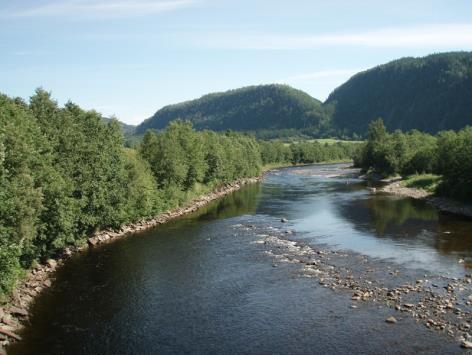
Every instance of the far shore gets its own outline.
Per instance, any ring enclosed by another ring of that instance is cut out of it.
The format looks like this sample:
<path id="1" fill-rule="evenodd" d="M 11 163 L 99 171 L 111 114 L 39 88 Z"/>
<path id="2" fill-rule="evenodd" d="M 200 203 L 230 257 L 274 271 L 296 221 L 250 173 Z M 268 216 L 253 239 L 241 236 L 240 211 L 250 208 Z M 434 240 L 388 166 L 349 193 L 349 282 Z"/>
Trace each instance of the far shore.
<path id="1" fill-rule="evenodd" d="M 378 188 L 371 188 L 372 193 L 383 193 L 423 200 L 433 205 L 442 212 L 454 214 L 469 218 L 472 218 L 472 206 L 464 203 L 460 201 L 445 197 L 436 196 L 434 193 L 426 191 L 424 189 L 408 187 L 404 186 L 404 180 L 393 179 L 392 181 L 386 183 L 386 185 Z"/>

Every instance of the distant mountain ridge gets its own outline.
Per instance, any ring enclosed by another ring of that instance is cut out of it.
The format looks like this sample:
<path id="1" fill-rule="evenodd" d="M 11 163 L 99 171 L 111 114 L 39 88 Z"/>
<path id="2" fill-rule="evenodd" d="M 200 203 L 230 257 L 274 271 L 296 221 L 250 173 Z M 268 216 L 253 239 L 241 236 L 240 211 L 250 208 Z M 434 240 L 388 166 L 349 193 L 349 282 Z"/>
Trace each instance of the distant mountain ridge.
<path id="1" fill-rule="evenodd" d="M 192 122 L 194 127 L 198 129 L 208 129 L 219 131 L 231 129 L 241 131 L 275 130 L 292 129 L 301 130 L 309 128 L 313 130 L 320 126 L 329 118 L 321 102 L 304 92 L 285 85 L 274 84 L 268 85 L 251 86 L 224 92 L 208 94 L 197 99 L 167 106 L 159 110 L 150 118 L 141 123 L 136 129 L 137 134 L 143 133 L 147 129 L 162 129 L 171 121 L 177 119 L 188 120 Z"/>
<path id="2" fill-rule="evenodd" d="M 407 57 L 387 63 L 357 74 L 333 91 L 324 103 L 304 92 L 285 85 L 276 84 L 253 86 L 217 93 L 209 94 L 197 99 L 163 107 L 152 116 L 136 127 L 136 134 L 142 134 L 148 129 L 162 129 L 171 121 L 178 119 L 189 120 L 198 129 L 250 131 L 258 133 L 268 131 L 279 131 L 289 134 L 301 133 L 305 135 L 316 137 L 336 136 L 341 137 L 361 137 L 366 135 L 368 125 L 372 120 L 382 117 L 389 130 L 400 129 L 405 130 L 416 129 L 432 133 L 448 129 L 459 129 L 467 125 L 472 125 L 472 52 L 448 52 L 417 58 Z"/>
<path id="3" fill-rule="evenodd" d="M 331 118 L 333 127 L 339 132 L 365 134 L 369 123 L 380 116 L 389 130 L 397 129 L 406 130 L 416 129 L 431 133 L 449 129 L 457 130 L 467 125 L 472 125 L 472 52 L 451 52 L 431 55 L 420 58 L 402 58 L 357 74 L 332 92 L 324 104 L 331 104 L 335 109 Z"/>

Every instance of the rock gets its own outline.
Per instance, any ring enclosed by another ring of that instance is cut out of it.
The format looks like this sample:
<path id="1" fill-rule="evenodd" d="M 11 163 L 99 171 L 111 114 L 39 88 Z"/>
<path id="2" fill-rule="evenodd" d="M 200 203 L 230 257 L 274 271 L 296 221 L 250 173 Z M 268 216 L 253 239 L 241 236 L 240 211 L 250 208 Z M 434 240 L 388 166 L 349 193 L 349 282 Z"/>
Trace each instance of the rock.
<path id="1" fill-rule="evenodd" d="M 88 239 L 88 243 L 93 246 L 97 245 L 99 242 L 98 238 L 92 237 Z M 125 230 L 124 233 L 126 233 Z"/>
<path id="2" fill-rule="evenodd" d="M 287 223 L 289 221 L 285 218 L 281 218 L 281 220 L 279 220 L 283 223 Z"/>
<path id="3" fill-rule="evenodd" d="M 9 308 L 10 313 L 13 315 L 21 316 L 25 317 L 28 316 L 28 312 L 24 309 L 13 306 Z"/>
<path id="4" fill-rule="evenodd" d="M 11 315 L 5 315 L 1 320 L 4 324 L 13 328 L 17 327 L 18 325 L 17 323 Z"/>
<path id="5" fill-rule="evenodd" d="M 53 259 L 48 259 L 46 262 L 49 267 L 54 268 L 57 266 L 57 261 Z"/>
<path id="6" fill-rule="evenodd" d="M 72 255 L 72 251 L 71 249 L 67 247 L 67 248 L 64 249 L 64 255 L 66 256 L 70 256 Z"/>
<path id="7" fill-rule="evenodd" d="M 467 349 L 472 349 L 472 342 L 464 340 L 461 343 L 461 347 Z"/>
<path id="8" fill-rule="evenodd" d="M 15 339 L 19 341 L 21 340 L 21 337 L 18 335 L 4 328 L 1 328 L 0 326 L 0 334 L 3 334 L 11 338 Z"/>
<path id="9" fill-rule="evenodd" d="M 43 284 L 45 287 L 51 287 L 51 281 L 48 279 L 44 281 Z"/>
<path id="10" fill-rule="evenodd" d="M 397 321 L 395 317 L 391 316 L 389 317 L 385 320 L 388 323 L 393 324 L 397 323 Z"/>

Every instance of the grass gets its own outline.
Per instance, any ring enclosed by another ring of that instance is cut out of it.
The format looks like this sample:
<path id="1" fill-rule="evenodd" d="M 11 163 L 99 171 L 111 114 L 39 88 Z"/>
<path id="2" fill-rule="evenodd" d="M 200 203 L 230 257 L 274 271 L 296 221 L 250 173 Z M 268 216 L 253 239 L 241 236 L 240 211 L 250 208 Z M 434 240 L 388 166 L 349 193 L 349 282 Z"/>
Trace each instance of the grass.
<path id="1" fill-rule="evenodd" d="M 339 142 L 344 143 L 363 143 L 364 141 L 345 140 L 342 140 L 330 138 L 324 138 L 322 139 L 317 139 L 309 140 L 310 142 L 314 142 L 316 141 L 321 144 L 327 144 L 329 145 L 334 144 Z"/>
<path id="2" fill-rule="evenodd" d="M 344 143 L 353 143 L 357 144 L 364 143 L 364 141 L 350 140 L 342 140 L 331 138 L 321 138 L 319 139 L 315 139 L 299 140 L 295 140 L 288 143 L 285 143 L 286 146 L 290 146 L 291 144 L 303 142 L 308 142 L 310 143 L 317 142 L 323 145 L 330 145 L 335 144 L 339 142 Z"/>
<path id="3" fill-rule="evenodd" d="M 432 174 L 419 174 L 415 175 L 407 176 L 403 182 L 404 187 L 422 189 L 426 191 L 431 193 L 435 193 L 438 187 L 441 182 L 441 176 L 436 175 Z"/>

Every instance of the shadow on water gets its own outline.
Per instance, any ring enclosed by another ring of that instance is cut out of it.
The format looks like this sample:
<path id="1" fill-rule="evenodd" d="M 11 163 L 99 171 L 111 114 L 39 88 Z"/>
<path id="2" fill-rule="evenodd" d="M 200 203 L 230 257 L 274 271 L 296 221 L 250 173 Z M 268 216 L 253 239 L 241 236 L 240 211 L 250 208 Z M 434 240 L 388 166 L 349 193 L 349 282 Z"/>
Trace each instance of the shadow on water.
<path id="1" fill-rule="evenodd" d="M 261 188 L 261 183 L 249 185 L 242 189 L 232 194 L 231 194 L 220 200 L 216 201 L 193 214 L 185 217 L 188 219 L 194 219 L 199 221 L 229 218 L 244 214 L 254 214 L 257 208 L 257 204 L 259 200 Z"/>

